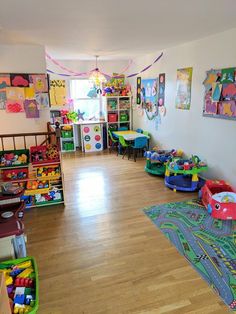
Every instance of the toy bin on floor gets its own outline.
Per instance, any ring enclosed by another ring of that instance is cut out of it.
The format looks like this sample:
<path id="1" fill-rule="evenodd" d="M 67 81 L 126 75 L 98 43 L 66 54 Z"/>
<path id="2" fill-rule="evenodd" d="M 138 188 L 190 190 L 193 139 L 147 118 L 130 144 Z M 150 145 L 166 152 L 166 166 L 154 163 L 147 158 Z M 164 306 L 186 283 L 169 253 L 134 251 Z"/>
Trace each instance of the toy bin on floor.
<path id="1" fill-rule="evenodd" d="M 175 191 L 179 191 L 190 192 L 197 191 L 204 185 L 205 181 L 201 178 L 198 177 L 198 174 L 208 169 L 206 164 L 200 161 L 200 160 L 197 156 L 194 156 L 190 159 L 174 158 L 167 162 L 165 176 L 165 185 Z M 196 157 L 198 158 L 192 158 Z"/>
<path id="2" fill-rule="evenodd" d="M 13 300 L 13 313 L 19 313 L 36 314 L 38 310 L 39 304 L 39 287 L 38 270 L 36 262 L 33 257 L 26 257 L 24 258 L 9 260 L 0 263 L 0 270 L 6 274 L 5 277 L 8 294 L 9 298 Z M 25 309 L 21 312 L 20 308 Z"/>
<path id="3" fill-rule="evenodd" d="M 172 149 L 174 150 L 158 150 L 146 151 L 143 156 L 147 158 L 146 159 L 145 171 L 151 174 L 159 176 L 164 176 L 166 168 L 166 162 L 171 158 L 174 156 L 178 156 L 182 155 L 182 152 Z"/>

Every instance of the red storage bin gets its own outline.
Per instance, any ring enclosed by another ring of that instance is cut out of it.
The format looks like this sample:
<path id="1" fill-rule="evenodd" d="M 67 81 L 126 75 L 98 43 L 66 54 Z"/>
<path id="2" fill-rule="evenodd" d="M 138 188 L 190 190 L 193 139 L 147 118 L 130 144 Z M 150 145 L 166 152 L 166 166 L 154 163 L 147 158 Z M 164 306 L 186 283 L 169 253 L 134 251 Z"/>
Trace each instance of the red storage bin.
<path id="1" fill-rule="evenodd" d="M 2 177 L 4 181 L 7 181 L 20 180 L 28 178 L 28 167 L 25 168 L 11 169 L 2 170 Z"/>
<path id="2" fill-rule="evenodd" d="M 108 116 L 108 122 L 117 122 L 118 121 L 118 117 L 117 113 L 109 113 Z"/>

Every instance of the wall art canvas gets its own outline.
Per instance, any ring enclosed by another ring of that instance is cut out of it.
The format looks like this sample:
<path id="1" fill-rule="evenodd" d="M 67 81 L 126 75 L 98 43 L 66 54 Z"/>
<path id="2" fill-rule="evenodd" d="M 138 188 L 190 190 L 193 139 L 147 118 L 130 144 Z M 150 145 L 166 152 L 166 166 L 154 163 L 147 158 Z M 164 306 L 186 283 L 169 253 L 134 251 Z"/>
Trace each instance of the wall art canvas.
<path id="1" fill-rule="evenodd" d="M 221 72 L 221 83 L 233 83 L 235 78 L 235 68 L 225 68 L 227 69 L 222 69 Z"/>
<path id="2" fill-rule="evenodd" d="M 24 107 L 26 115 L 26 118 L 39 118 L 39 112 L 36 100 L 25 100 L 24 103 Z"/>
<path id="3" fill-rule="evenodd" d="M 14 74 L 10 74 L 10 76 L 11 86 L 16 87 L 29 87 L 29 74 L 21 74 L 18 73 Z"/>
<path id="4" fill-rule="evenodd" d="M 47 75 L 45 74 L 34 74 L 30 75 L 30 81 L 32 85 L 33 83 L 34 88 L 36 93 L 43 93 L 48 92 L 48 84 Z"/>
<path id="5" fill-rule="evenodd" d="M 39 93 L 37 94 L 36 95 L 36 101 L 38 104 L 41 110 L 42 109 L 49 108 L 49 100 L 48 93 Z"/>
<path id="6" fill-rule="evenodd" d="M 14 87 L 7 87 L 6 90 L 6 96 L 7 100 L 11 100 L 22 101 L 25 99 L 25 93 L 24 88 Z"/>
<path id="7" fill-rule="evenodd" d="M 6 87 L 9 87 L 10 85 L 10 75 L 6 74 L 0 74 L 0 110 L 4 110 L 6 107 Z"/>
<path id="8" fill-rule="evenodd" d="M 215 82 L 213 83 L 212 84 L 212 101 L 216 101 L 216 102 L 220 100 L 221 92 L 222 88 L 222 84 L 218 83 L 219 82 Z"/>
<path id="9" fill-rule="evenodd" d="M 24 89 L 25 97 L 25 99 L 35 99 L 35 91 L 33 87 L 28 87 Z"/>
<path id="10" fill-rule="evenodd" d="M 137 105 L 140 105 L 141 103 L 141 77 L 137 77 L 137 88 L 136 97 L 136 101 Z"/>
<path id="11" fill-rule="evenodd" d="M 222 95 L 225 100 L 229 100 L 236 99 L 236 83 L 231 83 L 229 84 L 223 84 Z"/>
<path id="12" fill-rule="evenodd" d="M 188 68 L 178 69 L 177 72 L 177 85 L 176 104 L 176 108 L 179 109 L 189 110 L 190 109 L 191 101 L 191 93 L 192 73 L 193 69 L 194 68 L 190 67 Z"/>
<path id="13" fill-rule="evenodd" d="M 207 92 L 212 89 L 212 83 L 218 82 L 220 80 L 221 74 L 221 70 L 216 70 L 212 69 L 206 72 L 207 76 L 203 83 L 205 87 L 205 89 Z"/>
<path id="14" fill-rule="evenodd" d="M 24 112 L 24 109 L 23 100 L 6 100 L 6 112 L 9 113 L 17 113 Z"/>
<path id="15" fill-rule="evenodd" d="M 160 75 L 159 73 L 159 82 L 158 86 L 159 84 L 158 93 L 158 105 L 160 106 L 164 106 L 165 104 L 165 73 L 161 73 Z"/>
<path id="16" fill-rule="evenodd" d="M 66 104 L 66 85 L 65 80 L 50 80 L 50 88 L 49 92 L 50 96 L 50 100 L 51 106 L 62 106 Z"/>
<path id="17" fill-rule="evenodd" d="M 224 116 L 231 117 L 236 117 L 236 106 L 235 101 L 231 101 L 233 100 L 229 101 L 223 101 L 219 103 L 219 114 Z"/>

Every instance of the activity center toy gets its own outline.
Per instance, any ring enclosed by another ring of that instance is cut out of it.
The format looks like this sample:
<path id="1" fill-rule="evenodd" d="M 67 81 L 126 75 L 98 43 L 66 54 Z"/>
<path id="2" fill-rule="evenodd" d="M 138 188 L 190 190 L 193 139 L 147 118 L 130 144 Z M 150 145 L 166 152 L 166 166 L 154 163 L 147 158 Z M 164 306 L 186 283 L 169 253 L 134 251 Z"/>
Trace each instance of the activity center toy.
<path id="1" fill-rule="evenodd" d="M 36 263 L 33 257 L 24 258 L 6 261 L 0 263 L 0 273 L 3 273 L 5 276 L 5 281 L 11 309 L 13 314 L 33 314 L 37 313 L 39 300 L 38 293 L 39 288 L 38 285 L 38 272 Z"/>
<path id="2" fill-rule="evenodd" d="M 165 185 L 175 191 L 188 191 L 190 192 L 198 190 L 204 185 L 205 181 L 201 178 L 198 177 L 198 174 L 202 172 L 207 170 L 208 168 L 205 162 L 201 161 L 199 157 L 194 154 L 190 159 L 178 158 L 172 158 L 167 162 L 165 176 Z"/>
<path id="3" fill-rule="evenodd" d="M 227 220 L 236 220 L 236 191 L 228 184 L 222 180 L 219 181 L 207 180 L 205 184 L 199 192 L 199 196 L 201 199 L 208 212 L 212 217 L 216 219 Z"/>
<path id="4" fill-rule="evenodd" d="M 162 150 L 154 149 L 150 151 L 146 151 L 143 156 L 147 158 L 146 159 L 145 171 L 154 175 L 162 176 L 165 174 L 166 166 L 166 162 L 173 157 L 182 156 L 182 151 L 173 149 L 171 150 Z"/>

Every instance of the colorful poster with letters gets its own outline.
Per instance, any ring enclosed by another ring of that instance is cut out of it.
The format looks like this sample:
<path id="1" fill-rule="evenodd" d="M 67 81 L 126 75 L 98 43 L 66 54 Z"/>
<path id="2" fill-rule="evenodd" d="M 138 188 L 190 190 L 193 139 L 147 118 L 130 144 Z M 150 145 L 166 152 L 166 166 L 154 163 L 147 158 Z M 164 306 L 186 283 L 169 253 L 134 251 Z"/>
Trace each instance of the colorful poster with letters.
<path id="1" fill-rule="evenodd" d="M 50 88 L 49 92 L 50 96 L 50 100 L 51 106 L 62 106 L 66 104 L 66 85 L 65 80 L 50 80 Z"/>
<path id="2" fill-rule="evenodd" d="M 189 110 L 190 109 L 191 101 L 191 93 L 192 73 L 193 69 L 194 68 L 190 67 L 188 68 L 178 69 L 177 72 L 177 85 L 176 104 L 176 108 L 179 109 Z"/>
<path id="3" fill-rule="evenodd" d="M 102 130 L 102 125 L 98 124 L 93 124 L 89 125 L 82 125 L 82 136 L 83 148 L 84 152 L 94 152 L 103 150 Z"/>

